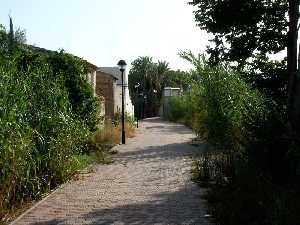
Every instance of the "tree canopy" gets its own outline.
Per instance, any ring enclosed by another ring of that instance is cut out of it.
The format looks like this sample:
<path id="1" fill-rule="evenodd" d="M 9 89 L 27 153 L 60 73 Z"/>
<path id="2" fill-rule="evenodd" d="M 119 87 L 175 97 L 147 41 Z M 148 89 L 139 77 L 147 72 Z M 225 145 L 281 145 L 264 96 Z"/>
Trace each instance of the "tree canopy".
<path id="1" fill-rule="evenodd" d="M 299 17 L 299 0 L 221 0 L 193 0 L 188 3 L 196 7 L 194 12 L 196 21 L 198 26 L 214 36 L 211 41 L 213 44 L 207 47 L 207 51 L 210 55 L 210 63 L 215 65 L 221 62 L 228 61 L 238 69 L 246 80 L 261 91 L 270 97 L 276 102 L 279 109 L 284 112 L 287 106 L 290 110 L 297 105 L 293 96 L 298 95 L 296 91 L 296 81 L 295 76 L 297 69 L 297 45 L 298 31 L 296 31 Z M 278 53 L 286 49 L 288 50 L 287 57 L 281 61 L 271 60 L 270 56 Z M 286 96 L 289 96 L 288 101 L 286 101 Z"/>
<path id="2" fill-rule="evenodd" d="M 163 78 L 166 72 L 169 71 L 168 63 L 165 61 L 158 61 L 157 63 L 153 62 L 152 57 L 144 56 L 146 57 L 139 57 L 132 62 L 132 67 L 129 73 L 128 80 L 129 78 L 129 89 L 131 98 L 135 106 L 136 114 L 139 118 L 143 115 L 148 116 L 152 116 L 158 113 L 160 99 L 162 95 L 163 83 Z"/>
<path id="3" fill-rule="evenodd" d="M 188 3 L 198 8 L 194 12 L 196 21 L 199 27 L 214 35 L 213 41 L 216 46 L 208 48 L 208 53 L 211 53 L 211 62 L 220 62 L 220 60 L 236 61 L 242 66 L 247 59 L 257 54 L 273 54 L 282 51 L 287 45 L 287 19 L 286 15 L 288 10 L 288 0 L 275 0 L 271 1 L 265 0 L 225 0 L 221 1 L 217 0 L 194 0 Z"/>

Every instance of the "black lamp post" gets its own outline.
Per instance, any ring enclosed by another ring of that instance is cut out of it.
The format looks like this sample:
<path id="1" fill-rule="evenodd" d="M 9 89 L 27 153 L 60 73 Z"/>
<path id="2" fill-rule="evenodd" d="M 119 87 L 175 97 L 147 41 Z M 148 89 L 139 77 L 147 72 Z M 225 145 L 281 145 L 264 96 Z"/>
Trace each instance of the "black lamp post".
<path id="1" fill-rule="evenodd" d="M 138 129 L 138 121 L 140 118 L 139 119 L 140 115 L 140 111 L 139 113 L 140 110 L 138 106 L 139 106 L 139 91 L 140 83 L 136 83 L 135 87 L 136 91 L 136 108 L 135 106 L 136 111 L 135 109 L 136 115 L 137 127 Z"/>
<path id="2" fill-rule="evenodd" d="M 157 91 L 155 88 L 153 91 L 153 105 L 152 116 L 157 116 L 157 112 L 156 114 L 157 111 L 157 107 L 156 109 L 157 105 Z"/>
<path id="3" fill-rule="evenodd" d="M 147 115 L 146 108 L 147 95 L 148 94 L 144 93 L 143 98 L 143 116 L 142 114 L 144 120 L 145 117 L 146 118 Z"/>
<path id="4" fill-rule="evenodd" d="M 126 63 L 124 60 L 120 60 L 117 65 L 118 65 L 120 70 L 122 74 L 121 78 L 122 84 L 122 144 L 125 144 L 125 129 L 124 112 L 124 72 L 127 64 Z"/>

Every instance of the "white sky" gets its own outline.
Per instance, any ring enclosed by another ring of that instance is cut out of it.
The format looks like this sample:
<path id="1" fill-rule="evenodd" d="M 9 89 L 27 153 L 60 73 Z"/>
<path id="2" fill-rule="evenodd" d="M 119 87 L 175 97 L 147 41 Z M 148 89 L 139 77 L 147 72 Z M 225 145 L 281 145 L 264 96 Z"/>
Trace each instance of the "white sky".
<path id="1" fill-rule="evenodd" d="M 125 59 L 128 65 L 139 56 L 151 56 L 156 60 L 165 60 L 169 62 L 171 68 L 187 70 L 191 66 L 177 55 L 180 50 L 191 50 L 195 53 L 203 53 L 208 43 L 208 35 L 197 27 L 194 19 L 193 12 L 194 8 L 187 4 L 188 0 L 25 0 L 1 0 L 0 17 L 0 23 L 8 27 L 8 13 L 13 17 L 15 26 L 26 30 L 28 43 L 41 47 L 53 50 L 57 50 L 62 48 L 69 52 L 85 59 L 98 66 L 115 66 L 119 59 Z"/>

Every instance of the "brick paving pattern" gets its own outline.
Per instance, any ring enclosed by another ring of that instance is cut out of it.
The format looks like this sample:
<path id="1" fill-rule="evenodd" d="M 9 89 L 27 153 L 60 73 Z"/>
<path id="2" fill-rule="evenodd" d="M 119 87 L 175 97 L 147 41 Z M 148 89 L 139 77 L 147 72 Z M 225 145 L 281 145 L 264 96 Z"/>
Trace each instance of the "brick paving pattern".
<path id="1" fill-rule="evenodd" d="M 189 129 L 181 125 L 162 121 L 157 118 L 144 120 L 135 138 L 130 139 L 126 145 L 121 145 L 116 147 L 119 153 L 115 157 L 115 162 L 110 165 L 97 165 L 92 173 L 84 175 L 81 179 L 67 183 L 53 193 L 46 199 L 14 221 L 13 225 L 60 225 L 64 224 L 115 225 L 192 225 L 201 224 L 206 225 L 210 224 L 204 216 L 206 213 L 204 200 L 200 199 L 204 191 L 191 181 L 191 169 L 192 155 L 199 150 L 187 143 L 194 136 Z"/>

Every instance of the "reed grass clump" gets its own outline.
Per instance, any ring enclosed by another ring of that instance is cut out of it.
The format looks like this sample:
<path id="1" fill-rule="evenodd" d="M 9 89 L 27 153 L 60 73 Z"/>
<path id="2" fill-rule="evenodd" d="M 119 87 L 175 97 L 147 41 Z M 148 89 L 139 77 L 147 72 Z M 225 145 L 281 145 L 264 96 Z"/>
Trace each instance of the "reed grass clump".
<path id="1" fill-rule="evenodd" d="M 95 130 L 99 117 L 99 100 L 93 96 L 93 91 L 85 79 L 85 63 L 76 57 L 63 53 L 38 53 L 26 46 L 19 46 L 14 55 L 0 60 L 0 218 L 1 224 L 9 211 L 28 200 L 39 199 L 42 195 L 68 179 L 74 174 L 85 160 L 78 160 L 82 154 L 83 145 Z M 57 64 L 48 62 L 55 57 Z M 74 88 L 69 82 L 77 83 Z"/>
<path id="2" fill-rule="evenodd" d="M 109 120 L 107 120 L 102 128 L 101 128 L 97 131 L 95 133 L 92 139 L 94 143 L 114 144 L 120 144 L 121 142 L 121 136 L 122 126 L 120 122 L 115 122 L 114 124 Z M 130 120 L 126 120 L 125 125 L 125 130 L 126 138 L 131 138 L 135 136 L 135 124 Z"/>
<path id="3" fill-rule="evenodd" d="M 195 65 L 192 73 L 195 80 L 189 91 L 182 96 L 169 102 L 171 115 L 169 118 L 183 122 L 191 127 L 202 141 L 208 142 L 213 151 L 207 152 L 201 152 L 199 158 L 194 161 L 193 170 L 193 178 L 201 183 L 206 183 L 209 187 L 207 198 L 212 214 L 219 224 L 299 224 L 299 204 L 295 204 L 300 197 L 299 166 L 300 159 L 299 154 L 299 144 L 290 139 L 286 127 L 286 116 L 282 111 L 282 105 L 268 97 L 242 78 L 241 74 L 228 65 L 221 64 L 212 66 L 202 55 L 196 56 L 190 53 L 184 53 L 181 55 Z"/>

